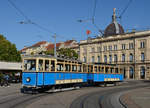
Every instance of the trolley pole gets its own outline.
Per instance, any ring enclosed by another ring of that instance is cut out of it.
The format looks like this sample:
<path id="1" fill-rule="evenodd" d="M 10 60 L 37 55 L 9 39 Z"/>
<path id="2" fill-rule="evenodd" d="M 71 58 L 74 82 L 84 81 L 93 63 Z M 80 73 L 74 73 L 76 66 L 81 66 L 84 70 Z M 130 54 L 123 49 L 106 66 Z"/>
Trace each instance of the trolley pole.
<path id="1" fill-rule="evenodd" d="M 56 52 L 56 34 L 54 34 L 55 43 L 54 44 L 54 57 L 57 57 Z"/>

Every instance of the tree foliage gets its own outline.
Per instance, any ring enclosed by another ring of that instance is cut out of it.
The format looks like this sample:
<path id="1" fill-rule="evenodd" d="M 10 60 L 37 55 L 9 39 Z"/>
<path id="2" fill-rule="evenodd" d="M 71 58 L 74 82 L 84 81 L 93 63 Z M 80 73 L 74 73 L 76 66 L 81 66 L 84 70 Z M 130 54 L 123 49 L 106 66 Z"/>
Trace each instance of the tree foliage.
<path id="1" fill-rule="evenodd" d="M 50 50 L 44 51 L 43 53 L 47 55 L 53 55 L 54 57 L 54 49 L 52 49 Z"/>
<path id="2" fill-rule="evenodd" d="M 59 55 L 63 55 L 69 57 L 70 58 L 74 58 L 72 57 L 78 58 L 78 54 L 73 50 L 69 48 L 61 48 L 58 52 Z"/>
<path id="3" fill-rule="evenodd" d="M 11 42 L 6 39 L 3 35 L 0 35 L 0 60 L 5 61 L 12 61 L 17 62 L 21 61 L 21 58 L 20 53 L 21 52 L 17 51 L 16 45 L 11 43 Z"/>
<path id="4" fill-rule="evenodd" d="M 57 49 L 57 54 L 60 55 L 67 56 L 65 57 L 74 58 L 72 57 L 78 58 L 78 54 L 73 50 L 69 48 L 62 48 L 58 50 Z M 45 51 L 44 50 L 44 54 L 49 55 L 53 55 L 54 57 L 54 49 L 51 50 Z"/>

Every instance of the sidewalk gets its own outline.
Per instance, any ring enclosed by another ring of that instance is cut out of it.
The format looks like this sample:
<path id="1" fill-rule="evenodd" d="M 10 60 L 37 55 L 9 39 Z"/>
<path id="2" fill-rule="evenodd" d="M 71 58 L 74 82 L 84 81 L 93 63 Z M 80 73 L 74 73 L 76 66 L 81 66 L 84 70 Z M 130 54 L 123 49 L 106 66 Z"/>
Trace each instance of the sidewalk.
<path id="1" fill-rule="evenodd" d="M 149 82 L 149 86 L 143 88 L 130 91 L 124 94 L 120 97 L 121 102 L 126 106 L 129 108 L 150 108 L 150 84 Z"/>

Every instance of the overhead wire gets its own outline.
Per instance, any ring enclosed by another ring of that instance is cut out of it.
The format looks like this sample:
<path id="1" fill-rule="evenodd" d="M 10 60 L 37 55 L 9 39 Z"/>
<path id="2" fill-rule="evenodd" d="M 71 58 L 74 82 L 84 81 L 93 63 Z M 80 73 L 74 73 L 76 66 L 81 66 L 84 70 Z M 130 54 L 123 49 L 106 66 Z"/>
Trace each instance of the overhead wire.
<path id="1" fill-rule="evenodd" d="M 126 11 L 133 0 L 129 0 L 129 1 L 121 13 L 118 18 L 120 18 L 121 19 L 123 15 Z"/>
<path id="2" fill-rule="evenodd" d="M 94 0 L 94 5 L 92 18 L 92 24 L 96 27 L 94 28 L 98 29 L 98 30 L 103 36 L 103 33 L 101 29 L 99 29 L 99 28 L 95 23 L 95 16 L 96 12 L 97 0 Z"/>
<path id="3" fill-rule="evenodd" d="M 32 21 L 31 19 L 26 16 L 28 15 L 25 15 L 23 11 L 16 6 L 14 2 L 11 1 L 13 0 L 7 0 L 20 14 L 24 17 L 27 22 L 21 21 L 20 24 L 31 24 L 39 28 L 40 29 L 45 31 L 49 33 L 57 35 L 58 37 L 65 38 L 64 36 L 60 35 L 55 32 L 50 31 L 49 29 L 44 27 L 41 25 L 37 23 Z M 53 36 L 52 35 L 52 37 L 53 37 Z"/>

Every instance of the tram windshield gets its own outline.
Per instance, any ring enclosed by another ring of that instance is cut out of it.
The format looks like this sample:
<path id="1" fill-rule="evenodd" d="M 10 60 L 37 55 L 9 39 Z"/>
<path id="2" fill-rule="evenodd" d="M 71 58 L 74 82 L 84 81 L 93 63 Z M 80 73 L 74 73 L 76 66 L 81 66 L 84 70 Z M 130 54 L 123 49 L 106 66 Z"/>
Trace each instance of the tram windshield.
<path id="1" fill-rule="evenodd" d="M 29 71 L 36 71 L 36 60 L 35 59 L 31 59 L 29 60 L 24 60 L 24 70 Z"/>

